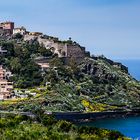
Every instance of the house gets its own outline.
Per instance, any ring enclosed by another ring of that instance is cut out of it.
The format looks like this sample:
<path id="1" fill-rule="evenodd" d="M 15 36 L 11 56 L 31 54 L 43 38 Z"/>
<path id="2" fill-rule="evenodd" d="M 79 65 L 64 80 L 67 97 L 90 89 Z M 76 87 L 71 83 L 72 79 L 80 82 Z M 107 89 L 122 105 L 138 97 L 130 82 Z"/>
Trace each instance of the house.
<path id="1" fill-rule="evenodd" d="M 41 67 L 42 71 L 46 70 L 50 67 L 49 63 L 40 63 L 42 62 L 38 63 L 40 62 L 36 63 Z"/>
<path id="2" fill-rule="evenodd" d="M 18 33 L 22 35 L 26 34 L 26 28 L 22 27 L 18 28 L 14 28 L 13 30 L 13 34 L 18 34 Z"/>
<path id="3" fill-rule="evenodd" d="M 35 36 L 39 36 L 44 34 L 40 32 L 39 32 L 30 32 L 29 35 Z"/>
<path id="4" fill-rule="evenodd" d="M 0 24 L 0 28 L 4 31 L 5 31 L 10 34 L 13 34 L 14 24 L 14 22 L 3 22 L 1 23 Z"/>
<path id="5" fill-rule="evenodd" d="M 0 47 L 0 55 L 6 54 L 7 52 L 7 50 L 3 50 L 1 45 Z"/>
<path id="6" fill-rule="evenodd" d="M 0 80 L 6 79 L 5 78 L 5 70 L 2 69 L 2 66 L 0 66 Z"/>
<path id="7" fill-rule="evenodd" d="M 35 62 L 40 66 L 42 71 L 44 71 L 48 69 L 49 68 L 50 68 L 49 62 L 49 58 L 41 57 L 37 57 L 36 59 L 35 57 Z"/>
<path id="8" fill-rule="evenodd" d="M 8 81 L 7 78 L 7 70 L 2 68 L 2 66 L 0 66 L 0 100 L 7 99 L 11 97 L 11 94 L 13 90 L 13 83 Z"/>
<path id="9" fill-rule="evenodd" d="M 13 89 L 13 83 L 11 82 L 6 81 L 8 80 L 0 80 L 0 99 L 7 99 L 11 97 L 11 93 Z"/>

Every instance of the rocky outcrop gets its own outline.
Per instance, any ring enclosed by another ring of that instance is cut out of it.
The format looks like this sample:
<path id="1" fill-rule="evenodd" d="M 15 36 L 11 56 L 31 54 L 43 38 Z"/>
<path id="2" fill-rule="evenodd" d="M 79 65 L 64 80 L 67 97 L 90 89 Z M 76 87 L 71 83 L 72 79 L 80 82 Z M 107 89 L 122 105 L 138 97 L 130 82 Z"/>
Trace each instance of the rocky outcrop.
<path id="1" fill-rule="evenodd" d="M 114 82 L 118 80 L 120 78 L 116 75 L 118 74 L 112 73 L 109 71 L 108 71 L 106 66 L 104 65 L 102 65 L 96 61 L 97 59 L 94 60 L 93 58 L 91 61 L 86 59 L 83 63 L 82 65 L 82 69 L 81 67 L 83 73 L 90 75 L 94 78 L 92 79 L 96 79 L 96 81 L 106 83 L 110 82 Z M 114 63 L 112 63 L 112 66 L 114 66 Z M 122 70 L 121 66 L 120 69 Z M 98 58 L 99 60 L 101 59 L 99 58 Z"/>
<path id="2" fill-rule="evenodd" d="M 95 60 L 100 60 L 98 59 L 106 61 L 107 63 L 117 68 L 119 68 L 125 72 L 126 73 L 128 73 L 128 67 L 127 67 L 121 63 L 119 62 L 114 62 L 114 61 L 107 58 L 103 56 L 95 57 L 97 56 L 93 56 L 91 57 Z"/>

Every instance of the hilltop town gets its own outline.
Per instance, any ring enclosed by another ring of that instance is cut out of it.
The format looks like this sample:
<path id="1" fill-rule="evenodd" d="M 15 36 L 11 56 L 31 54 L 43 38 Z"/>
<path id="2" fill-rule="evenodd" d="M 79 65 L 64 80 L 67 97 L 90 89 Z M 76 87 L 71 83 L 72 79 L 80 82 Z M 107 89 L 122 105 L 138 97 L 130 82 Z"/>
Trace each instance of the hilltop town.
<path id="1" fill-rule="evenodd" d="M 0 110 L 33 111 L 37 108 L 40 110 L 51 112 L 57 112 L 61 111 L 65 112 L 72 111 L 85 112 L 127 110 L 139 109 L 140 103 L 139 99 L 140 97 L 140 83 L 129 74 L 128 68 L 120 63 L 108 59 L 102 55 L 100 56 L 90 55 L 85 48 L 70 38 L 67 40 L 63 41 L 58 38 L 54 37 L 38 32 L 28 32 L 25 27 L 15 28 L 15 27 L 13 22 L 0 23 L 0 101 Z"/>
<path id="2" fill-rule="evenodd" d="M 4 23 L 0 23 L 0 35 L 7 38 L 12 36 L 13 35 L 19 34 L 23 36 L 23 40 L 26 42 L 31 42 L 38 41 L 39 43 L 39 44 L 48 49 L 51 49 L 53 52 L 54 53 L 58 55 L 58 57 L 73 57 L 82 58 L 86 56 L 87 55 L 91 55 L 84 49 L 86 48 L 81 46 L 77 43 L 72 41 L 70 37 L 67 41 L 61 41 L 56 37 L 49 36 L 44 34 L 40 32 L 31 32 L 27 31 L 25 27 L 15 28 L 15 23 L 13 22 L 2 22 Z"/>
<path id="3" fill-rule="evenodd" d="M 35 42 L 37 42 L 43 47 L 47 49 L 50 49 L 52 53 L 56 55 L 60 58 L 64 58 L 66 63 L 71 57 L 72 57 L 76 59 L 77 62 L 81 61 L 85 56 L 90 56 L 90 52 L 86 52 L 85 47 L 80 46 L 78 43 L 72 41 L 70 37 L 67 41 L 60 41 L 58 38 L 49 36 L 44 34 L 40 32 L 31 32 L 27 31 L 25 27 L 21 26 L 23 27 L 16 28 L 14 22 L 3 22 L 1 23 L 0 24 L 0 40 L 3 41 L 7 40 L 11 40 L 16 36 L 21 36 L 22 39 L 18 39 L 16 40 L 18 45 L 22 44 L 23 42 L 27 43 L 32 44 Z M 0 88 L 0 99 L 6 99 L 10 98 L 12 93 L 13 85 L 13 84 L 7 81 L 9 80 L 5 78 L 5 70 L 1 64 L 0 68 L 0 72 L 2 76 L 1 75 Z M 41 66 L 42 70 L 49 68 L 49 64 L 48 60 L 50 59 L 40 56 L 35 58 L 38 65 Z M 0 46 L 0 54 L 1 56 L 5 56 L 7 54 L 7 50 L 2 49 L 2 46 Z M 11 86 L 10 90 L 9 88 L 9 83 Z"/>

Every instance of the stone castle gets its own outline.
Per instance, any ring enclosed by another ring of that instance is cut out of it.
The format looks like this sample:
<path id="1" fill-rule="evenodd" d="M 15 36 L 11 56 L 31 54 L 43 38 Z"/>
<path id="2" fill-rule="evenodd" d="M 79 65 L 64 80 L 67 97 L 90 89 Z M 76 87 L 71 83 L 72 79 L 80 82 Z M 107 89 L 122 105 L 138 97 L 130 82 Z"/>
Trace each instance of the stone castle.
<path id="1" fill-rule="evenodd" d="M 83 58 L 88 55 L 88 56 L 90 55 L 89 52 L 86 52 L 85 49 L 86 48 L 81 46 L 77 43 L 72 41 L 70 37 L 69 40 L 65 41 L 60 41 L 58 38 L 45 35 L 43 33 L 37 32 L 30 32 L 26 30 L 27 29 L 23 27 L 17 28 L 14 27 L 14 22 L 2 22 L 4 23 L 0 23 L 0 36 L 4 35 L 9 36 L 11 36 L 15 34 L 19 34 L 23 35 L 23 40 L 26 42 L 38 41 L 39 44 L 48 49 L 51 49 L 53 53 L 58 55 L 58 57 L 62 57 L 67 58 L 72 57 L 79 58 Z"/>
<path id="2" fill-rule="evenodd" d="M 80 46 L 79 44 L 70 40 L 70 39 L 64 42 L 62 41 L 60 41 L 56 38 L 51 37 L 44 35 L 34 35 L 26 34 L 24 37 L 24 41 L 37 40 L 39 43 L 41 45 L 48 49 L 50 49 L 54 52 L 52 53 L 58 54 L 58 57 L 75 57 L 79 58 L 82 57 L 80 58 L 86 57 L 84 56 L 88 54 L 89 53 L 85 51 L 85 47 Z"/>

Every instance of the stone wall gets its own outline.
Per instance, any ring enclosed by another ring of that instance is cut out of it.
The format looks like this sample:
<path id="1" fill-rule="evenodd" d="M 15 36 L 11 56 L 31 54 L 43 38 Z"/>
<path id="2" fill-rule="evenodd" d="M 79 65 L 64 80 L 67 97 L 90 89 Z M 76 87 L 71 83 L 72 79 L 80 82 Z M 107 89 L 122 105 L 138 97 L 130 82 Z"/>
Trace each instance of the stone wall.
<path id="1" fill-rule="evenodd" d="M 81 47 L 80 45 L 76 44 L 72 44 L 64 43 L 60 41 L 56 41 L 52 39 L 48 38 L 44 38 L 41 36 L 25 35 L 24 37 L 24 41 L 28 41 L 36 39 L 39 43 L 41 45 L 48 49 L 51 49 L 53 53 L 58 54 L 58 57 L 75 57 L 79 58 L 78 57 L 82 58 L 86 56 L 85 47 Z"/>
<path id="2" fill-rule="evenodd" d="M 67 45 L 67 57 L 81 57 L 79 58 L 85 57 L 85 48 L 83 47 L 81 47 L 77 45 Z"/>
<path id="3" fill-rule="evenodd" d="M 68 54 L 67 49 L 67 48 L 66 44 L 59 43 L 55 43 L 51 46 L 54 48 L 54 53 L 58 54 L 58 57 L 67 57 L 67 52 Z"/>
<path id="4" fill-rule="evenodd" d="M 5 29 L 0 28 L 0 36 L 3 37 L 9 35 L 11 35 L 11 30 Z"/>
<path id="5" fill-rule="evenodd" d="M 28 34 L 24 36 L 24 41 L 28 41 L 37 39 L 37 37 L 32 35 L 28 35 Z"/>
<path id="6" fill-rule="evenodd" d="M 48 49 L 48 48 L 52 48 L 51 47 L 54 43 L 54 41 L 53 40 L 45 39 L 41 37 L 37 37 L 39 38 L 37 39 L 39 43 L 40 44 L 44 46 L 44 47 Z"/>

